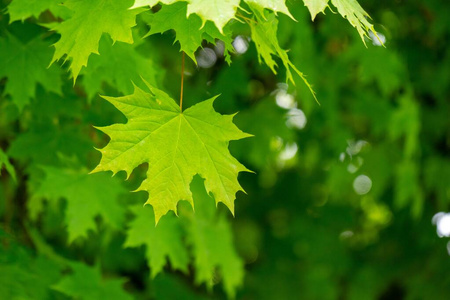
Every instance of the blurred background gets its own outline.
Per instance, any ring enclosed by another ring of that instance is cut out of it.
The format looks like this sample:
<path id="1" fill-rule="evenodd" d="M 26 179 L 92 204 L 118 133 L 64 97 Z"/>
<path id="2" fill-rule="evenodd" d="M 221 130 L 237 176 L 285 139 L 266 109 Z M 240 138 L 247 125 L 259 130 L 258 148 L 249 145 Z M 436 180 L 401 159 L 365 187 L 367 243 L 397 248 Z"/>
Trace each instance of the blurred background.
<path id="1" fill-rule="evenodd" d="M 143 193 L 131 193 L 145 177 L 146 165 L 136 169 L 128 182 L 122 173 L 112 178 L 105 172 L 103 188 L 83 177 L 87 191 L 77 189 L 61 192 L 71 178 L 81 178 L 99 162 L 100 154 L 93 148 L 106 146 L 108 138 L 92 127 L 124 122 L 125 118 L 97 94 L 116 96 L 132 93 L 132 85 L 114 74 L 125 74 L 134 81 L 143 73 L 176 99 L 180 88 L 179 76 L 181 57 L 172 32 L 148 37 L 131 46 L 118 42 L 112 48 L 106 35 L 100 44 L 100 56 L 92 56 L 75 85 L 64 71 L 67 65 L 55 64 L 45 72 L 56 72 L 55 80 L 61 88 L 39 82 L 21 111 L 7 86 L 9 80 L 4 62 L 9 59 L 6 39 L 14 39 L 25 45 L 39 43 L 45 68 L 54 52 L 49 46 L 59 38 L 37 23 L 49 23 L 55 15 L 47 12 L 30 19 L 10 23 L 5 9 L 0 17 L 0 167 L 7 154 L 12 165 L 3 169 L 0 178 L 0 299 L 50 299 L 71 298 L 88 299 L 128 297 L 142 299 L 219 299 L 233 296 L 235 287 L 237 299 L 448 299 L 450 292 L 450 50 L 450 2 L 434 0 L 359 1 L 372 18 L 384 47 L 378 39 L 366 39 L 366 48 L 355 29 L 339 15 L 328 10 L 313 21 L 303 2 L 290 0 L 286 2 L 297 23 L 279 13 L 278 39 L 294 64 L 304 73 L 316 92 L 320 106 L 300 79 L 296 85 L 286 83 L 283 67 L 275 76 L 266 65 L 259 64 L 249 28 L 238 22 L 233 23 L 235 53 L 230 66 L 224 61 L 222 44 L 205 44 L 197 53 L 198 66 L 187 59 L 184 86 L 186 107 L 219 94 L 214 108 L 223 115 L 238 112 L 234 120 L 241 129 L 256 136 L 231 143 L 230 150 L 235 157 L 255 173 L 240 173 L 239 181 L 248 194 L 238 193 L 234 218 L 224 206 L 204 211 L 205 217 L 217 230 L 211 244 L 219 248 L 210 279 L 201 278 L 197 242 L 193 241 L 195 218 L 190 208 L 181 208 L 180 219 L 169 215 L 184 228 L 181 237 L 191 262 L 187 270 L 178 270 L 171 259 L 153 279 L 146 254 L 153 242 L 124 245 L 131 225 L 147 195 Z M 86 235 L 68 236 L 64 215 L 83 212 L 83 208 L 71 210 L 70 201 L 79 197 L 92 201 L 106 191 L 118 196 L 116 205 L 124 211 L 119 226 L 109 226 L 101 212 L 92 214 Z M 145 21 L 153 12 L 139 14 L 134 36 L 141 37 L 149 30 Z M 199 197 L 208 198 L 197 178 Z M 235 267 L 230 274 L 226 271 L 230 263 Z M 19 68 L 32 68 L 25 61 Z M 100 282 L 91 287 L 87 282 Z M 10 1 L 2 1 L 3 9 Z"/>

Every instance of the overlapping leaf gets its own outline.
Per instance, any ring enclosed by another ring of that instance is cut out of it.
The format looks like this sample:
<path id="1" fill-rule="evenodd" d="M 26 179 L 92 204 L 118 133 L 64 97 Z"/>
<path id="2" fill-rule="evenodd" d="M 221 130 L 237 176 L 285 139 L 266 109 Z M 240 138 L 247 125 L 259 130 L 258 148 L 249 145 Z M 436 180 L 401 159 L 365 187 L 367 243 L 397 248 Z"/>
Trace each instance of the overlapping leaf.
<path id="1" fill-rule="evenodd" d="M 133 43 L 131 27 L 135 26 L 135 16 L 141 11 L 138 9 L 128 9 L 132 4 L 132 0 L 126 1 L 94 0 L 90 1 L 76 0 L 64 1 L 64 5 L 73 11 L 72 17 L 52 27 L 52 29 L 58 32 L 61 36 L 60 40 L 55 44 L 55 52 L 52 61 L 53 62 L 66 55 L 65 59 L 71 61 L 70 68 L 75 81 L 82 67 L 87 65 L 89 56 L 93 53 L 98 53 L 98 44 L 103 33 L 109 34 L 113 41 L 119 41 L 129 43 Z"/>
<path id="2" fill-rule="evenodd" d="M 151 208 L 139 205 L 131 208 L 136 217 L 129 225 L 127 233 L 127 239 L 124 245 L 126 247 L 138 247 L 145 244 L 146 255 L 152 278 L 161 272 L 163 268 L 166 264 L 166 260 L 170 262 L 173 268 L 186 272 L 189 259 L 186 248 L 182 241 L 182 229 L 179 220 L 173 216 L 168 216 L 161 220 L 157 227 L 154 226 L 155 220 L 154 214 Z"/>
<path id="3" fill-rule="evenodd" d="M 185 200 L 194 205 L 189 185 L 194 175 L 198 174 L 205 178 L 206 189 L 214 195 L 216 202 L 222 202 L 234 213 L 235 193 L 242 189 L 237 180 L 238 172 L 249 171 L 228 152 L 228 144 L 230 140 L 238 140 L 249 136 L 237 128 L 232 121 L 233 115 L 221 115 L 213 110 L 213 104 L 214 98 L 199 103 L 182 112 L 173 99 L 163 92 L 153 87 L 149 86 L 153 94 L 145 93 L 137 87 L 133 95 L 118 98 L 104 97 L 126 116 L 129 121 L 125 124 L 116 124 L 99 129 L 110 136 L 111 140 L 105 148 L 101 149 L 102 159 L 93 172 L 110 170 L 116 173 L 123 170 L 130 174 L 134 168 L 143 163 L 149 163 L 147 177 L 138 189 L 149 192 L 149 198 L 146 203 L 151 204 L 154 209 L 156 222 L 170 210 L 176 211 L 178 201 Z"/>
<path id="4" fill-rule="evenodd" d="M 225 46 L 225 56 L 228 63 L 231 63 L 229 52 L 233 52 L 231 32 L 225 27 L 222 34 L 210 21 L 203 25 L 200 17 L 194 14 L 186 17 L 187 11 L 187 6 L 186 2 L 179 2 L 171 5 L 165 5 L 157 13 L 153 15 L 149 24 L 151 27 L 148 35 L 159 33 L 162 33 L 169 30 L 174 30 L 176 33 L 176 41 L 178 41 L 180 45 L 181 51 L 183 51 L 196 63 L 195 51 L 202 45 L 203 38 L 214 44 L 217 39 L 223 41 Z"/>
<path id="5" fill-rule="evenodd" d="M 153 15 L 150 25 L 150 32 L 146 35 L 151 35 L 157 33 L 161 33 L 173 29 L 176 33 L 176 41 L 178 41 L 182 52 L 183 50 L 192 60 L 196 61 L 194 53 L 201 46 L 202 40 L 202 32 L 200 29 L 202 23 L 199 17 L 195 15 L 192 15 L 186 18 L 187 10 L 186 2 L 179 2 L 171 5 L 163 6 L 160 11 Z"/>
<path id="6" fill-rule="evenodd" d="M 259 6 L 264 9 L 269 9 L 275 12 L 275 13 L 279 12 L 283 13 L 287 15 L 293 19 L 293 17 L 289 11 L 285 3 L 285 0 L 245 0 L 247 3 Z"/>
<path id="7" fill-rule="evenodd" d="M 96 230 L 96 226 L 95 217 L 100 215 L 105 223 L 115 228 L 120 228 L 123 224 L 125 214 L 124 210 L 117 200 L 118 195 L 124 191 L 124 189 L 117 180 L 111 178 L 105 174 L 99 174 L 87 175 L 86 172 L 74 172 L 73 170 L 50 167 L 45 167 L 44 171 L 46 175 L 39 187 L 35 192 L 29 203 L 29 208 L 32 219 L 42 210 L 42 200 L 46 199 L 53 202 L 57 201 L 62 198 L 67 199 L 67 207 L 65 213 L 65 219 L 69 235 L 68 239 L 69 243 L 79 237 L 86 237 L 89 230 Z"/>
<path id="8" fill-rule="evenodd" d="M 10 15 L 10 22 L 18 20 L 24 20 L 32 16 L 37 18 L 43 12 L 48 9 L 56 6 L 62 2 L 61 0 L 13 0 L 7 8 Z"/>
<path id="9" fill-rule="evenodd" d="M 197 284 L 201 284 L 205 283 L 209 289 L 212 289 L 214 277 L 222 277 L 224 289 L 229 298 L 234 298 L 237 288 L 242 284 L 244 275 L 244 267 L 243 262 L 236 252 L 234 245 L 231 227 L 224 215 L 217 214 L 215 207 L 211 198 L 205 190 L 204 186 L 200 178 L 195 178 L 191 186 L 195 201 L 197 203 L 195 215 L 190 218 L 186 224 L 188 244 L 192 247 L 194 258 L 194 264 L 196 269 L 195 280 Z"/>
<path id="10" fill-rule="evenodd" d="M 370 31 L 377 35 L 373 25 L 367 20 L 371 17 L 367 13 L 356 0 L 331 0 L 331 2 L 337 9 L 339 13 L 342 17 L 347 19 L 352 26 L 356 28 L 363 42 L 365 43 L 365 39 Z M 324 12 L 330 0 L 302 0 L 308 8 L 311 14 L 312 20 L 313 20 L 319 12 Z"/>
<path id="11" fill-rule="evenodd" d="M 60 68 L 55 65 L 48 69 L 47 67 L 51 57 L 51 51 L 50 44 L 45 41 L 39 36 L 25 43 L 20 40 L 12 34 L 7 33 L 6 37 L 0 37 L 0 57 L 3 57 L 0 61 L 0 78 L 7 77 L 4 93 L 10 95 L 20 111 L 35 96 L 36 86 L 39 82 L 46 90 L 60 94 L 61 88 Z"/>
<path id="12" fill-rule="evenodd" d="M 121 279 L 103 279 L 101 272 L 98 266 L 95 267 L 91 267 L 81 263 L 71 263 L 72 274 L 65 276 L 56 284 L 52 286 L 52 288 L 68 296 L 73 299 L 77 299 L 96 300 L 100 299 L 123 300 L 130 300 L 134 298 L 131 295 L 125 292 L 122 286 L 125 280 Z"/>
<path id="13" fill-rule="evenodd" d="M 164 73 L 162 69 L 157 69 L 157 66 L 153 60 L 145 57 L 136 51 L 137 42 L 133 45 L 120 42 L 113 43 L 109 37 L 105 35 L 101 38 L 99 48 L 101 55 L 94 55 L 90 57 L 88 66 L 82 72 L 83 76 L 83 84 L 89 97 L 92 98 L 102 90 L 102 83 L 106 83 L 110 86 L 115 88 L 123 94 L 128 94 L 133 92 L 133 83 L 145 88 L 144 80 L 156 86 L 160 81 Z"/>
<path id="14" fill-rule="evenodd" d="M 278 21 L 273 13 L 264 12 L 264 11 L 260 6 L 251 6 L 255 14 L 255 18 L 254 22 L 248 22 L 251 29 L 252 38 L 255 43 L 259 55 L 258 57 L 261 64 L 262 59 L 269 66 L 273 73 L 277 73 L 276 69 L 277 64 L 272 56 L 276 56 L 280 58 L 286 70 L 286 81 L 290 81 L 295 84 L 295 83 L 291 69 L 302 79 L 309 89 L 315 98 L 315 94 L 302 72 L 301 73 L 290 60 L 286 50 L 282 49 L 279 45 L 277 35 L 278 25 Z"/>
<path id="15" fill-rule="evenodd" d="M 351 25 L 356 28 L 363 42 L 365 43 L 364 39 L 370 31 L 376 34 L 374 27 L 368 20 L 369 16 L 368 14 L 360 5 L 356 0 L 331 0 L 331 1 L 343 18 L 347 18 Z"/>
<path id="16" fill-rule="evenodd" d="M 177 2 L 188 2 L 187 9 L 187 15 L 196 14 L 202 19 L 202 27 L 208 21 L 213 22 L 217 28 L 222 34 L 224 33 L 223 29 L 230 20 L 235 19 L 236 12 L 239 6 L 240 0 L 161 0 L 163 1 L 155 0 L 136 0 L 133 8 L 145 6 L 149 6 L 152 7 L 160 2 L 164 4 L 171 4 Z M 275 12 L 281 12 L 291 17 L 292 17 L 287 8 L 284 0 L 246 0 L 247 3 L 259 6 L 263 9 L 267 8 L 272 10 Z"/>

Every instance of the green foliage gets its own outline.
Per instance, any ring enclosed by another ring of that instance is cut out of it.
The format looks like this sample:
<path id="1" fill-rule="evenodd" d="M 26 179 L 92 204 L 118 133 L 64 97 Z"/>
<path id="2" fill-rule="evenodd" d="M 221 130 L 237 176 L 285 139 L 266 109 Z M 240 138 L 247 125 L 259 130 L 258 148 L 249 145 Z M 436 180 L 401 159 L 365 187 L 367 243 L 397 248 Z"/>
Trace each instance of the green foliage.
<path id="1" fill-rule="evenodd" d="M 124 291 L 122 287 L 124 280 L 120 279 L 110 279 L 104 280 L 98 267 L 93 268 L 80 263 L 72 263 L 70 266 L 72 273 L 59 281 L 59 282 L 52 286 L 52 288 L 72 298 L 79 299 L 93 300 L 96 299 L 105 299 L 130 300 L 134 298 Z"/>
<path id="2" fill-rule="evenodd" d="M 46 167 L 44 170 L 45 175 L 44 179 L 34 193 L 29 203 L 29 212 L 32 219 L 36 219 L 37 215 L 42 211 L 43 206 L 42 202 L 45 198 L 50 202 L 49 205 L 55 207 L 59 199 L 63 198 L 67 200 L 65 212 L 65 221 L 68 233 L 68 242 L 70 243 L 79 237 L 87 237 L 88 230 L 95 230 L 96 226 L 95 221 L 95 217 L 99 215 L 106 224 L 116 229 L 120 229 L 123 225 L 124 221 L 124 211 L 117 201 L 119 195 L 125 191 L 116 181 L 105 174 L 100 174 L 88 175 L 87 170 L 75 171 L 72 169 L 62 169 L 50 167 Z"/>
<path id="3" fill-rule="evenodd" d="M 2 0 L 0 10 L 0 299 L 293 299 L 445 299 L 450 292 L 448 249 L 449 239 L 442 224 L 450 203 L 449 106 L 450 54 L 444 42 L 450 33 L 446 14 L 450 7 L 446 2 L 413 0 L 401 5 L 376 1 L 335 0 L 253 0 L 211 1 L 201 0 L 51 1 Z M 322 105 L 314 103 L 315 94 Z"/>

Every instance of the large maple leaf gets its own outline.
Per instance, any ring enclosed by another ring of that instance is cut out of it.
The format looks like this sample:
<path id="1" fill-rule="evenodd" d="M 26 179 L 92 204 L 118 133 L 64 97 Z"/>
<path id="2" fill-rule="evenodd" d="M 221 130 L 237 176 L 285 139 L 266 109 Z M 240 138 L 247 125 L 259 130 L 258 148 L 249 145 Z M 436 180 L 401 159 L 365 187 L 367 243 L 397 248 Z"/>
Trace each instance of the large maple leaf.
<path id="1" fill-rule="evenodd" d="M 125 124 L 116 124 L 98 129 L 110 136 L 111 140 L 107 146 L 100 150 L 103 158 L 93 172 L 110 170 L 116 173 L 122 170 L 126 171 L 128 175 L 139 165 L 143 163 L 149 163 L 147 177 L 137 190 L 143 190 L 149 192 L 149 197 L 146 203 L 153 205 L 156 222 L 171 209 L 176 212 L 178 200 L 187 200 L 194 206 L 192 195 L 189 186 L 194 175 L 198 174 L 204 178 L 206 190 L 214 195 L 216 203 L 223 202 L 234 214 L 234 203 L 236 191 L 243 190 L 237 179 L 238 172 L 250 171 L 241 164 L 229 153 L 228 146 L 230 140 L 238 140 L 250 136 L 237 128 L 232 121 L 234 115 L 222 115 L 214 111 L 213 106 L 214 98 L 201 102 L 183 111 L 169 96 L 162 91 L 148 85 L 152 93 L 147 93 L 136 87 L 134 94 L 123 97 L 104 97 L 125 115 L 129 121 Z"/>

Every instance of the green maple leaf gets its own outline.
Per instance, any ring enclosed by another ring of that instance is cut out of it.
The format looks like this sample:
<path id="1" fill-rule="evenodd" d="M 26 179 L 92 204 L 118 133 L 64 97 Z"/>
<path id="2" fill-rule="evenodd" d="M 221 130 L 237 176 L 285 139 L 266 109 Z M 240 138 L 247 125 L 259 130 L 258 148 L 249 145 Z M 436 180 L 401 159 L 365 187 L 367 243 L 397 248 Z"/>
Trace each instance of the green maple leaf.
<path id="1" fill-rule="evenodd" d="M 187 200 L 193 207 L 194 205 L 189 185 L 194 175 L 198 174 L 205 178 L 206 189 L 214 194 L 216 202 L 223 202 L 234 214 L 234 202 L 236 192 L 242 189 L 237 180 L 238 172 L 250 171 L 237 161 L 228 151 L 229 140 L 237 140 L 250 136 L 237 128 L 232 121 L 233 115 L 221 115 L 213 110 L 213 104 L 214 98 L 199 103 L 183 111 L 166 93 L 148 85 L 153 94 L 147 93 L 136 87 L 133 95 L 118 98 L 104 97 L 125 115 L 129 121 L 125 124 L 116 124 L 98 129 L 110 136 L 111 140 L 107 146 L 100 150 L 103 158 L 93 172 L 110 170 L 116 173 L 122 170 L 130 174 L 134 168 L 143 163 L 149 163 L 147 177 L 138 189 L 149 192 L 149 198 L 146 203 L 153 205 L 156 222 L 171 209 L 176 212 L 178 200 Z"/>
<path id="2" fill-rule="evenodd" d="M 371 18 L 368 14 L 360 5 L 356 0 L 331 0 L 331 2 L 337 9 L 340 15 L 348 20 L 351 25 L 356 28 L 364 44 L 365 44 L 365 37 L 367 37 L 368 32 L 372 31 L 378 39 L 377 33 L 374 28 L 374 26 L 367 20 Z M 329 0 L 303 0 L 303 1 L 309 10 L 313 21 L 317 14 L 324 11 L 328 5 Z"/>
<path id="3" fill-rule="evenodd" d="M 0 61 L 0 78 L 7 77 L 4 93 L 11 95 L 13 101 L 21 111 L 25 105 L 28 104 L 31 98 L 35 97 L 36 84 L 40 84 L 47 90 L 60 94 L 61 88 L 60 68 L 55 65 L 48 69 L 47 64 L 51 57 L 51 52 L 50 45 L 39 36 L 25 43 L 21 41 L 12 34 L 7 33 L 6 37 L 0 38 L 0 57 L 3 57 Z"/>
<path id="4" fill-rule="evenodd" d="M 256 46 L 258 53 L 258 59 L 261 64 L 262 60 L 266 63 L 275 75 L 277 72 L 276 70 L 277 64 L 272 56 L 276 56 L 280 58 L 286 70 L 286 81 L 291 81 L 294 85 L 295 83 L 292 72 L 293 71 L 300 77 L 309 89 L 314 98 L 317 100 L 315 93 L 302 72 L 301 73 L 290 60 L 286 50 L 282 49 L 279 45 L 277 35 L 278 25 L 278 21 L 273 13 L 264 11 L 260 6 L 250 5 L 250 6 L 254 13 L 256 21 L 248 23 L 251 29 L 251 36 Z"/>
<path id="5" fill-rule="evenodd" d="M 166 4 L 171 4 L 176 2 L 179 0 L 135 0 L 135 2 L 132 8 L 136 8 L 146 6 L 148 6 L 152 7 L 159 3 Z"/>
<path id="6" fill-rule="evenodd" d="M 15 182 L 17 181 L 16 177 L 16 173 L 14 168 L 12 164 L 10 162 L 7 155 L 5 154 L 1 148 L 0 149 L 0 174 L 3 167 L 4 165 L 6 170 L 9 173 Z"/>
<path id="7" fill-rule="evenodd" d="M 167 31 L 173 29 L 176 33 L 176 41 L 178 41 L 182 52 L 183 50 L 195 63 L 196 59 L 194 53 L 201 46 L 202 40 L 202 32 L 200 29 L 202 22 L 198 16 L 194 15 L 187 17 L 187 7 L 185 2 L 179 2 L 172 5 L 165 5 L 156 14 L 152 15 L 151 27 L 149 32 L 146 36 Z"/>
<path id="8" fill-rule="evenodd" d="M 309 10 L 311 15 L 311 19 L 314 20 L 318 13 L 322 12 L 324 13 L 324 11 L 328 5 L 329 0 L 303 0 L 303 1 L 305 5 L 308 9 Z"/>
<path id="9" fill-rule="evenodd" d="M 71 265 L 72 273 L 63 277 L 58 283 L 52 286 L 53 289 L 62 293 L 68 296 L 72 299 L 87 299 L 85 300 L 111 299 L 130 300 L 134 298 L 131 295 L 124 291 L 123 286 L 125 279 L 103 279 L 99 267 L 91 267 L 81 263 L 74 263 L 69 264 Z"/>
<path id="10" fill-rule="evenodd" d="M 285 14 L 294 19 L 292 15 L 290 13 L 285 3 L 285 0 L 245 0 L 245 2 L 265 8 L 273 10 L 275 13 L 280 12 Z"/>
<path id="11" fill-rule="evenodd" d="M 373 25 L 368 21 L 369 15 L 360 5 L 356 0 L 331 0 L 331 1 L 343 18 L 347 18 L 349 22 L 352 26 L 356 28 L 362 40 L 365 45 L 365 41 L 364 37 L 366 37 L 368 32 L 371 31 L 378 37 Z"/>
<path id="12" fill-rule="evenodd" d="M 41 13 L 58 5 L 63 1 L 60 0 L 13 0 L 7 8 L 8 12 L 10 15 L 10 23 L 11 23 L 17 20 L 24 20 L 28 18 L 34 16 L 32 17 L 38 18 Z"/>
<path id="13" fill-rule="evenodd" d="M 225 26 L 222 33 L 218 30 L 216 26 L 211 22 L 207 22 L 202 29 L 203 34 L 203 38 L 210 43 L 216 45 L 217 40 L 222 41 L 224 46 L 224 54 L 225 60 L 230 66 L 231 62 L 231 56 L 230 54 L 235 52 L 234 46 L 232 44 L 233 40 L 232 38 L 232 34 L 231 30 L 229 26 Z"/>
<path id="14" fill-rule="evenodd" d="M 223 27 L 227 24 L 229 20 L 234 19 L 236 11 L 239 6 L 240 0 L 188 0 L 189 3 L 187 7 L 187 17 L 194 13 L 198 15 L 202 20 L 202 26 L 208 21 L 212 21 L 217 27 L 222 34 L 223 32 Z M 136 0 L 133 8 L 145 6 L 153 6 L 160 2 L 164 4 L 170 4 L 178 2 L 185 2 L 187 1 L 165 0 L 160 1 L 156 0 Z"/>
<path id="15" fill-rule="evenodd" d="M 105 174 L 99 174 L 87 175 L 85 171 L 80 171 L 76 172 L 69 169 L 63 169 L 52 167 L 43 168 L 46 175 L 39 187 L 34 193 L 29 203 L 29 209 L 32 220 L 36 218 L 38 214 L 42 209 L 42 202 L 44 198 L 54 203 L 63 198 L 67 200 L 67 206 L 65 212 L 65 221 L 67 226 L 69 237 L 68 239 L 69 243 L 79 237 L 86 237 L 89 230 L 94 230 L 97 228 L 95 220 L 96 216 L 100 215 L 105 223 L 114 228 L 121 228 L 124 221 L 124 211 L 122 206 L 116 201 L 119 194 L 126 191 L 117 180 L 112 179 Z"/>
<path id="16" fill-rule="evenodd" d="M 136 50 L 137 43 L 133 45 L 116 41 L 113 45 L 111 39 L 105 35 L 101 38 L 99 48 L 101 55 L 94 55 L 89 58 L 89 65 L 82 70 L 83 78 L 83 83 L 89 98 L 93 98 L 100 91 L 102 91 L 102 83 L 105 82 L 119 91 L 123 94 L 128 94 L 133 92 L 133 82 L 141 87 L 145 87 L 144 80 L 156 86 L 159 81 L 162 74 L 161 70 L 157 69 L 155 64 L 152 60 L 141 55 Z"/>
<path id="17" fill-rule="evenodd" d="M 187 232 L 187 242 L 192 248 L 194 258 L 195 274 L 195 280 L 197 284 L 205 283 L 209 289 L 212 289 L 215 277 L 222 277 L 224 288 L 229 298 L 235 298 L 236 288 L 242 284 L 244 276 L 244 265 L 242 260 L 238 255 L 234 247 L 233 238 L 233 233 L 230 225 L 224 214 L 219 214 L 215 208 L 211 197 L 206 191 L 202 180 L 196 176 L 191 184 L 191 188 L 196 204 L 195 216 L 185 211 L 182 219 L 189 221 L 185 223 Z M 219 272 L 220 276 L 215 275 Z"/>
<path id="18" fill-rule="evenodd" d="M 133 43 L 131 28 L 136 25 L 135 16 L 142 10 L 136 9 L 128 9 L 132 4 L 132 0 L 122 1 L 98 0 L 85 1 L 83 0 L 70 0 L 63 3 L 68 8 L 73 12 L 72 17 L 58 24 L 51 27 L 51 29 L 57 31 L 61 36 L 60 40 L 55 44 L 55 52 L 51 63 L 66 55 L 66 59 L 71 60 L 70 68 L 75 81 L 82 67 L 87 65 L 89 56 L 93 53 L 98 54 L 98 47 L 100 39 L 103 33 L 109 34 L 113 41 L 119 41 L 129 43 Z"/>
<path id="19" fill-rule="evenodd" d="M 250 109 L 241 111 L 235 121 L 238 126 L 248 132 L 254 134 L 255 138 L 245 140 L 237 145 L 233 148 L 234 152 L 238 158 L 243 158 L 257 168 L 261 170 L 269 170 L 275 174 L 277 162 L 278 158 L 286 143 L 294 142 L 296 134 L 293 129 L 286 126 L 287 119 L 287 111 L 281 108 L 274 102 L 272 98 L 268 98 L 260 101 Z M 258 118 L 254 118 L 255 114 Z"/>
<path id="20" fill-rule="evenodd" d="M 179 2 L 172 5 L 164 5 L 156 14 L 152 15 L 149 25 L 151 26 L 150 30 L 146 36 L 152 35 L 158 33 L 162 33 L 169 30 L 174 30 L 176 33 L 176 41 L 178 41 L 180 45 L 181 51 L 185 52 L 195 63 L 196 61 L 195 52 L 202 44 L 203 39 L 205 39 L 209 42 L 215 44 L 217 39 L 223 41 L 225 46 L 225 58 L 230 65 L 231 62 L 230 53 L 234 51 L 232 44 L 231 32 L 228 28 L 224 28 L 224 34 L 221 33 L 212 22 L 207 22 L 203 27 L 200 17 L 194 14 L 187 17 L 187 6 L 186 2 Z"/>
<path id="21" fill-rule="evenodd" d="M 236 12 L 239 7 L 240 0 L 183 0 L 179 1 L 173 0 L 165 0 L 160 1 L 156 0 L 136 0 L 133 8 L 148 6 L 152 7 L 160 2 L 164 4 L 170 4 L 180 2 L 188 2 L 187 9 L 187 16 L 194 14 L 198 15 L 201 18 L 203 27 L 207 21 L 213 22 L 219 31 L 224 34 L 223 30 L 225 26 L 231 19 L 235 19 Z M 247 3 L 257 5 L 264 9 L 265 8 L 273 10 L 275 12 L 282 12 L 293 18 L 289 12 L 285 4 L 285 0 L 246 0 Z"/>
<path id="22" fill-rule="evenodd" d="M 131 208 L 136 217 L 129 225 L 125 247 L 138 247 L 145 244 L 147 261 L 151 271 L 151 276 L 154 278 L 157 274 L 161 272 L 168 259 L 171 263 L 171 266 L 176 269 L 187 272 L 187 266 L 189 261 L 189 257 L 185 246 L 182 241 L 182 228 L 178 219 L 174 216 L 168 216 L 162 219 L 155 228 L 154 214 L 151 207 L 143 207 L 139 205 Z"/>
<path id="23" fill-rule="evenodd" d="M 204 25 L 208 20 L 214 23 L 221 33 L 223 32 L 223 28 L 230 20 L 235 18 L 235 14 L 237 9 L 239 5 L 240 0 L 189 0 L 188 11 L 187 10 L 188 15 L 194 13 L 201 17 Z"/>

